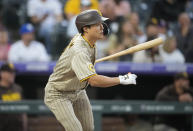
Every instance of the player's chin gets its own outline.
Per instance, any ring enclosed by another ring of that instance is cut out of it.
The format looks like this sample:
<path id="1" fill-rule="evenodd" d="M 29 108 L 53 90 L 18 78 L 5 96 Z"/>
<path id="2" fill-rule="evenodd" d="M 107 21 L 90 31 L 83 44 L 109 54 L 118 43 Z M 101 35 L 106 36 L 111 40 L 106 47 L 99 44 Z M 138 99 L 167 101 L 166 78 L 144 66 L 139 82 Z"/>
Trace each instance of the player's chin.
<path id="1" fill-rule="evenodd" d="M 100 33 L 99 38 L 99 39 L 103 39 L 104 38 L 104 34 L 102 33 Z"/>

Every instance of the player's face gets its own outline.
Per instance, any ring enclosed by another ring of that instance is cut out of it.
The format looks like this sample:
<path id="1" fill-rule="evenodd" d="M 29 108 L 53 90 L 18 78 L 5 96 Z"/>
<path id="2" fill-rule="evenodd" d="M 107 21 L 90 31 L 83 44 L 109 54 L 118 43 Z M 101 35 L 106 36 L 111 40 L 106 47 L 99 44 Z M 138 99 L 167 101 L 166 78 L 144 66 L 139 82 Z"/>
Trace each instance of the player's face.
<path id="1" fill-rule="evenodd" d="M 96 39 L 103 39 L 104 35 L 103 36 L 103 31 L 104 27 L 103 27 L 102 23 L 98 23 L 96 24 L 95 24 L 90 27 L 90 31 L 89 32 L 92 36 L 93 37 Z"/>

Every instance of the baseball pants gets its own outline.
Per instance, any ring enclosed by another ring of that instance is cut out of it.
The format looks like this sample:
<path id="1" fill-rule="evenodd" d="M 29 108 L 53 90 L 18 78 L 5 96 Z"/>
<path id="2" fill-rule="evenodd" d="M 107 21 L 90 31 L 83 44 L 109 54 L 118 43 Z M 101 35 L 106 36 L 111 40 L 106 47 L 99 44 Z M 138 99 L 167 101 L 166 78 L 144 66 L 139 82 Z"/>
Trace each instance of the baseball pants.
<path id="1" fill-rule="evenodd" d="M 47 85 L 45 89 L 45 96 L 44 101 L 45 103 L 48 107 L 54 114 L 56 118 L 62 125 L 65 129 L 67 131 L 94 131 L 94 124 L 93 115 L 90 102 L 89 101 L 88 97 L 85 90 L 82 90 L 74 92 L 61 92 Z"/>

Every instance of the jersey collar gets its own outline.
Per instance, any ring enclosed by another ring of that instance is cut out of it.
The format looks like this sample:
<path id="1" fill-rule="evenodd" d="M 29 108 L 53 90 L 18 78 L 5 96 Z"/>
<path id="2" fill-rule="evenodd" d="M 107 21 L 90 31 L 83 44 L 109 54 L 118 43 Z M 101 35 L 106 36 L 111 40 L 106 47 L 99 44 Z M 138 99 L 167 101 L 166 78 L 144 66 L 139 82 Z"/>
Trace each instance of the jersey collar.
<path id="1" fill-rule="evenodd" d="M 95 45 L 93 45 L 82 35 L 81 35 L 86 42 L 88 43 L 91 48 L 95 48 Z"/>

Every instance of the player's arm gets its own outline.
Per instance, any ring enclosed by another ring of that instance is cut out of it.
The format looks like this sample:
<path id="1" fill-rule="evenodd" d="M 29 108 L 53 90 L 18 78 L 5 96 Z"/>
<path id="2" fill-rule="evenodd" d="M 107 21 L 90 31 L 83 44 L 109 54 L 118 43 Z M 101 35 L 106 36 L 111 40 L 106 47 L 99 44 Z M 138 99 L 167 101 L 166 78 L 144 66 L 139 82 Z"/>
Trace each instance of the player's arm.
<path id="1" fill-rule="evenodd" d="M 98 87 L 107 87 L 114 86 L 120 84 L 120 81 L 118 77 L 108 77 L 101 75 L 96 75 L 92 77 L 87 80 L 91 86 Z"/>
<path id="2" fill-rule="evenodd" d="M 120 84 L 126 85 L 131 84 L 136 84 L 136 80 L 137 76 L 134 74 L 129 73 L 123 76 L 121 75 L 118 77 L 108 77 L 101 75 L 96 75 L 92 77 L 91 77 L 87 80 L 91 86 L 98 87 L 109 87 L 114 86 Z"/>
<path id="3" fill-rule="evenodd" d="M 73 70 L 80 81 L 81 82 L 87 80 L 91 86 L 100 87 L 109 87 L 120 84 L 125 84 L 123 85 L 132 84 L 136 84 L 136 80 L 137 76 L 134 74 L 129 73 L 123 76 L 121 75 L 118 77 L 108 77 L 100 75 L 97 75 L 93 65 L 90 61 L 91 61 L 87 54 L 86 54 L 83 52 L 78 52 L 80 53 L 76 53 L 73 58 L 71 63 L 72 67 Z"/>

